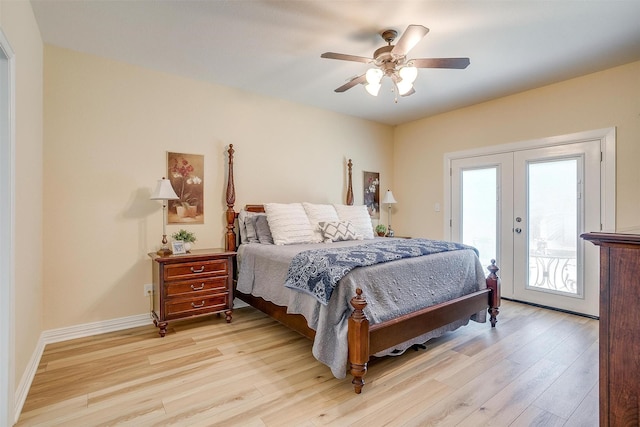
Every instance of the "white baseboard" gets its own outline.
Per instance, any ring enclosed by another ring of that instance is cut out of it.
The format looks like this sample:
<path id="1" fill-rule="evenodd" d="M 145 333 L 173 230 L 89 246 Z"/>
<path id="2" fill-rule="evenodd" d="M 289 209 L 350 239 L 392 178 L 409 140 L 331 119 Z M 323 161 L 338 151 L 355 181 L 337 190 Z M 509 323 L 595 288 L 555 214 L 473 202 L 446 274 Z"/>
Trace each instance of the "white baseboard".
<path id="1" fill-rule="evenodd" d="M 15 418 L 14 423 L 17 423 L 28 394 L 31 385 L 34 378 L 45 347 L 44 341 L 41 334 L 40 338 L 18 386 L 15 393 L 15 403 L 14 412 Z"/>
<path id="2" fill-rule="evenodd" d="M 109 332 L 127 329 L 151 324 L 152 320 L 149 313 L 103 321 L 96 322 L 45 331 L 41 334 L 45 344 L 56 343 L 73 339 L 91 336 Z"/>
<path id="3" fill-rule="evenodd" d="M 38 368 L 40 360 L 44 351 L 46 344 L 54 343 L 121 330 L 152 324 L 152 320 L 149 313 L 131 316 L 104 321 L 95 322 L 63 328 L 54 329 L 42 332 L 39 340 L 15 393 L 15 422 L 17 422 L 20 414 L 25 402 L 30 388 Z"/>

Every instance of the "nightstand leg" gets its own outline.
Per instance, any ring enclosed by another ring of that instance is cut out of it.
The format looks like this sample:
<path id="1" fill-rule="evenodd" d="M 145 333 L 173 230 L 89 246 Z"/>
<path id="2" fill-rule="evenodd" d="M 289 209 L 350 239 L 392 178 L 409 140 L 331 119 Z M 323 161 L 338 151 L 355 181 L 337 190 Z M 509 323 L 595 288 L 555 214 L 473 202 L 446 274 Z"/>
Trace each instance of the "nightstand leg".
<path id="1" fill-rule="evenodd" d="M 226 322 L 229 323 L 231 322 L 232 318 L 232 310 L 229 310 L 225 311 L 226 318 Z"/>
<path id="2" fill-rule="evenodd" d="M 168 322 L 159 322 L 158 321 L 157 326 L 159 329 L 159 335 L 163 338 L 166 334 Z"/>

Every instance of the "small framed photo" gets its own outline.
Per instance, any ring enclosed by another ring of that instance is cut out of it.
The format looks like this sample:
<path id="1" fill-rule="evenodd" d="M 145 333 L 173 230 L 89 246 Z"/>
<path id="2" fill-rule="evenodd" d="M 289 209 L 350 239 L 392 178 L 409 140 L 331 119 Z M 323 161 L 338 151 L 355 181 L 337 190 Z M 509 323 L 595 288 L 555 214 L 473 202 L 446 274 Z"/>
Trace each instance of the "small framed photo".
<path id="1" fill-rule="evenodd" d="M 181 240 L 176 240 L 171 242 L 172 250 L 173 254 L 185 254 L 186 252 L 185 246 L 183 241 Z"/>

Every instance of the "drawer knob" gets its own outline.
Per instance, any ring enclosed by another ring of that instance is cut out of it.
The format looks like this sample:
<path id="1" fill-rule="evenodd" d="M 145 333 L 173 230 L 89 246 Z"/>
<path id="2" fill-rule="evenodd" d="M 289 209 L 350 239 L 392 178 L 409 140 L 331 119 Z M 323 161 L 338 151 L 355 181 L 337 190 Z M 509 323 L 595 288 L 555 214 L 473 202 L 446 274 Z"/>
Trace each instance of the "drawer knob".
<path id="1" fill-rule="evenodd" d="M 204 266 L 200 266 L 202 267 L 198 269 L 194 269 L 194 267 L 191 267 L 191 272 L 196 273 L 200 273 L 204 271 L 205 270 L 205 266 L 203 265 Z"/>
<path id="2" fill-rule="evenodd" d="M 204 283 L 201 283 L 200 287 L 198 287 L 196 288 L 192 283 L 191 288 L 191 289 L 195 291 L 204 289 L 205 285 Z"/>
<path id="3" fill-rule="evenodd" d="M 196 304 L 192 302 L 191 305 L 194 308 L 200 308 L 204 306 L 205 305 L 205 301 L 201 301 L 201 303 L 200 304 Z"/>

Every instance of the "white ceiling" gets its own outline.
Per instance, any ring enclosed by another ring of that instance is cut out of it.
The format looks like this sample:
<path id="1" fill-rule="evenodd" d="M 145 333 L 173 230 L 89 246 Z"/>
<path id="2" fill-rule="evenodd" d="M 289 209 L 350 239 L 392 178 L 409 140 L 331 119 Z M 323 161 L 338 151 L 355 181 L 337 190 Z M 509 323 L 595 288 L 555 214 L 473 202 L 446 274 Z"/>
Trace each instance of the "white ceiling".
<path id="1" fill-rule="evenodd" d="M 447 0 L 443 1 L 413 0 L 364 1 L 360 0 L 201 0 L 31 0 L 44 42 L 50 44 L 192 78 L 211 82 L 388 124 L 397 124 L 631 62 L 640 60 L 640 0 L 552 0 L 524 1 Z M 415 85 L 416 93 L 395 103 L 390 84 L 375 99 L 359 85 L 343 93 L 335 93 L 334 89 L 369 68 L 368 64 L 319 58 L 322 53 L 328 51 L 371 57 L 375 49 L 386 44 L 378 34 L 387 27 L 402 32 L 410 24 L 422 24 L 431 30 L 411 52 L 409 58 L 436 57 L 469 57 L 472 64 L 465 70 L 421 69 Z"/>

